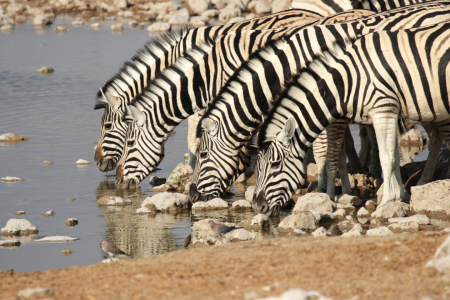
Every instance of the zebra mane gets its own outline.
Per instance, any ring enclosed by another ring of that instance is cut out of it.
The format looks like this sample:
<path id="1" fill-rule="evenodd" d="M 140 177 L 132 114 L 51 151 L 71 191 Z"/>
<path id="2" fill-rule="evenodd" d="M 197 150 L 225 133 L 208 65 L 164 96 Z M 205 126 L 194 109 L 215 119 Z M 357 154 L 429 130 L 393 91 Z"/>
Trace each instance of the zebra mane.
<path id="1" fill-rule="evenodd" d="M 170 48 L 177 43 L 188 33 L 189 29 L 187 28 L 183 28 L 179 30 L 163 34 L 158 37 L 150 39 L 145 45 L 143 49 L 138 50 L 136 54 L 132 57 L 130 61 L 125 62 L 123 67 L 110 79 L 104 84 L 102 88 L 104 92 L 108 92 L 125 102 L 128 96 L 127 93 L 129 86 L 135 86 L 135 81 L 139 81 L 140 72 L 137 66 L 137 64 L 147 63 L 149 61 L 154 61 L 154 53 L 162 53 L 164 49 Z M 103 99 L 101 91 L 99 90 L 96 96 L 96 103 L 94 109 L 105 108 L 107 104 Z M 149 76 L 147 76 L 147 82 L 144 84 L 148 85 L 151 80 Z M 140 90 L 142 91 L 144 87 L 140 86 Z M 139 88 L 137 92 L 139 94 Z"/>
<path id="2" fill-rule="evenodd" d="M 276 100 L 273 102 L 272 107 L 263 123 L 259 127 L 259 132 L 257 146 L 259 149 L 263 149 L 267 145 L 265 144 L 275 138 L 282 128 L 273 124 L 284 125 L 288 118 L 281 120 L 277 117 L 278 107 L 280 107 L 285 98 L 290 98 L 289 94 L 291 87 L 308 87 L 315 84 L 315 80 L 312 76 L 321 76 L 326 75 L 329 69 L 332 68 L 353 44 L 351 41 L 346 40 L 344 45 L 336 42 L 333 46 L 319 54 L 316 55 L 306 68 L 301 70 L 286 84 Z"/>
<path id="3" fill-rule="evenodd" d="M 185 72 L 190 69 L 194 66 L 198 65 L 198 60 L 204 57 L 205 53 L 209 51 L 214 44 L 212 40 L 208 38 L 202 44 L 193 46 L 190 50 L 186 52 L 184 56 L 179 58 L 176 63 L 166 69 L 155 78 L 147 87 L 145 91 L 135 97 L 129 104 L 135 106 L 142 102 L 154 101 L 153 100 L 152 94 L 159 94 L 161 90 L 160 86 L 168 82 L 173 82 L 173 79 L 185 76 Z M 123 121 L 127 120 L 126 119 L 124 114 Z"/>

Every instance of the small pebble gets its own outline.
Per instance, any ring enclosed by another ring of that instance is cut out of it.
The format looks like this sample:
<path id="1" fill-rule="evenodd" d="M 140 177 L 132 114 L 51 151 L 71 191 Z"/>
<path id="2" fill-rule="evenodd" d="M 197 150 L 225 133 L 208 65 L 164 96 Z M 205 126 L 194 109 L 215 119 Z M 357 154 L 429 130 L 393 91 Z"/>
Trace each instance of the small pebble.
<path id="1" fill-rule="evenodd" d="M 36 72 L 41 73 L 53 73 L 54 71 L 55 70 L 51 67 L 46 66 L 44 67 L 43 67 L 37 70 Z"/>
<path id="2" fill-rule="evenodd" d="M 185 153 L 184 155 L 184 159 L 185 161 L 189 161 L 189 153 Z"/>
<path id="3" fill-rule="evenodd" d="M 27 201 L 27 199 L 23 199 L 22 201 Z"/>
<path id="4" fill-rule="evenodd" d="M 52 216 L 56 213 L 52 210 L 51 210 L 49 211 L 48 211 L 44 213 L 42 213 L 42 215 L 47 217 Z"/>
<path id="5" fill-rule="evenodd" d="M 52 30 L 55 32 L 67 32 L 71 30 L 63 26 L 58 26 Z"/>
<path id="6" fill-rule="evenodd" d="M 92 163 L 88 161 L 83 159 L 80 159 L 75 162 L 73 163 L 76 165 L 89 165 Z"/>
<path id="7" fill-rule="evenodd" d="M 80 26 L 84 24 L 85 23 L 81 20 L 76 20 L 71 23 L 73 26 Z"/>
<path id="8" fill-rule="evenodd" d="M 6 176 L 8 177 L 4 177 L 0 179 L 1 181 L 6 182 L 15 182 L 24 181 L 26 180 L 16 177 Z"/>
<path id="9" fill-rule="evenodd" d="M 120 23 L 115 24 L 111 25 L 111 30 L 114 31 L 122 31 L 123 29 L 123 25 Z"/>
<path id="10" fill-rule="evenodd" d="M 78 225 L 78 220 L 75 218 L 71 218 L 65 221 L 65 225 L 70 226 L 68 227 L 72 227 Z"/>
<path id="11" fill-rule="evenodd" d="M 61 253 L 65 256 L 67 256 L 73 253 L 72 251 L 68 249 L 63 249 Z"/>
<path id="12" fill-rule="evenodd" d="M 70 201 L 75 201 L 76 199 L 75 198 L 71 198 Z"/>
<path id="13" fill-rule="evenodd" d="M 23 215 L 27 213 L 24 211 L 18 211 L 13 214 L 20 216 L 21 215 Z"/>
<path id="14" fill-rule="evenodd" d="M 95 28 L 99 28 L 100 26 L 100 24 L 98 23 L 94 23 L 90 25 L 90 27 Z"/>
<path id="15" fill-rule="evenodd" d="M 51 165 L 54 163 L 49 161 L 45 161 L 43 162 L 42 163 L 42 164 L 47 165 Z"/>

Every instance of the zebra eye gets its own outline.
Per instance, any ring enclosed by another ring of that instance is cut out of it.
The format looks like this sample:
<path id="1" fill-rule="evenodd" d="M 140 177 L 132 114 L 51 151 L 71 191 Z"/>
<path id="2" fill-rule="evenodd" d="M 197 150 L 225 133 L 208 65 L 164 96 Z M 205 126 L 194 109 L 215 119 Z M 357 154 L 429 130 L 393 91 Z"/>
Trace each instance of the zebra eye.
<path id="1" fill-rule="evenodd" d="M 279 167 L 281 163 L 281 160 L 276 160 L 278 161 L 273 161 L 271 164 L 271 168 L 272 168 L 274 169 Z"/>
<path id="2" fill-rule="evenodd" d="M 112 126 L 112 124 L 110 123 L 105 123 L 104 126 L 105 130 L 110 130 Z"/>
<path id="3" fill-rule="evenodd" d="M 201 152 L 200 155 L 201 158 L 206 158 L 208 153 L 206 152 Z"/>
<path id="4" fill-rule="evenodd" d="M 133 147 L 135 142 L 134 140 L 128 140 L 127 143 L 128 148 L 129 147 Z"/>

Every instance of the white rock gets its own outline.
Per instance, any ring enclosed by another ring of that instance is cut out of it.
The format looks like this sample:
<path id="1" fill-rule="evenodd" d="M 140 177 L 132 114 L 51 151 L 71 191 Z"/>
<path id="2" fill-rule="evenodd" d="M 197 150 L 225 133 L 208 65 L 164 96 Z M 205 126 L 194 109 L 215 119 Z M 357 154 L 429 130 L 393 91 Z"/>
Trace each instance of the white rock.
<path id="1" fill-rule="evenodd" d="M 231 241 L 226 238 L 222 238 L 218 239 L 215 243 L 215 246 L 223 245 L 226 244 L 231 243 L 229 242 Z"/>
<path id="2" fill-rule="evenodd" d="M 234 17 L 230 19 L 227 23 L 228 24 L 236 23 L 245 21 L 246 20 L 245 18 L 241 16 L 236 16 L 238 17 Z"/>
<path id="3" fill-rule="evenodd" d="M 253 233 L 241 228 L 230 231 L 223 236 L 230 241 L 241 240 L 239 241 L 254 240 L 256 237 L 257 236 Z"/>
<path id="4" fill-rule="evenodd" d="M 92 163 L 88 161 L 83 159 L 80 159 L 75 162 L 73 163 L 76 165 L 89 165 Z"/>
<path id="5" fill-rule="evenodd" d="M 201 26 L 205 26 L 206 24 L 206 22 L 202 20 L 202 17 L 200 16 L 194 16 L 196 17 L 191 17 L 189 21 L 192 26 L 200 27 Z"/>
<path id="6" fill-rule="evenodd" d="M 193 211 L 198 210 L 208 210 L 223 209 L 227 209 L 228 207 L 228 202 L 224 201 L 224 200 L 219 198 L 215 198 L 206 202 L 196 202 L 192 207 L 192 209 Z"/>
<path id="7" fill-rule="evenodd" d="M 28 298 L 32 297 L 48 295 L 54 295 L 54 290 L 50 288 L 30 288 L 28 289 L 23 289 L 18 292 L 17 296 L 20 297 Z"/>
<path id="8" fill-rule="evenodd" d="M 419 129 L 412 128 L 406 133 L 400 137 L 400 139 L 399 143 L 405 145 L 403 144 L 407 144 L 421 146 L 423 145 L 423 139 L 422 134 Z"/>
<path id="9" fill-rule="evenodd" d="M 142 203 L 141 207 L 146 207 L 154 211 L 176 211 L 185 210 L 189 209 L 190 205 L 189 198 L 187 195 L 176 193 L 163 192 L 155 195 L 151 197 L 147 197 Z"/>
<path id="10" fill-rule="evenodd" d="M 387 220 L 391 223 L 404 223 L 415 222 L 420 225 L 427 225 L 431 223 L 431 220 L 425 215 L 421 215 L 417 214 L 409 217 L 391 218 L 390 218 Z"/>
<path id="11" fill-rule="evenodd" d="M 120 261 L 120 259 L 115 257 L 109 257 L 109 258 L 102 260 L 101 264 L 102 263 L 111 263 L 115 262 Z"/>
<path id="12" fill-rule="evenodd" d="M 24 5 L 21 3 L 17 3 L 11 2 L 6 8 L 6 12 L 10 14 L 20 14 L 26 9 Z"/>
<path id="13" fill-rule="evenodd" d="M 166 184 L 162 184 L 157 186 L 156 186 L 151 189 L 151 192 L 157 192 L 157 193 L 170 191 L 171 190 L 173 189 L 172 186 Z"/>
<path id="14" fill-rule="evenodd" d="M 387 228 L 393 232 L 396 233 L 401 233 L 405 232 L 414 233 L 419 231 L 419 224 L 413 221 L 409 222 L 395 223 L 389 225 Z"/>
<path id="15" fill-rule="evenodd" d="M 173 13 L 171 17 L 169 18 L 168 23 L 174 25 L 183 25 L 188 23 L 190 15 L 188 10 L 185 8 L 183 8 Z"/>
<path id="16" fill-rule="evenodd" d="M 355 210 L 355 207 L 351 205 L 347 205 L 338 203 L 337 206 L 338 209 L 343 209 L 347 215 L 353 215 Z"/>
<path id="17" fill-rule="evenodd" d="M 311 291 L 307 292 L 300 289 L 291 289 L 282 294 L 280 297 L 277 297 L 261 298 L 257 300 L 308 300 L 312 299 L 323 300 L 331 300 L 331 299 L 323 297 L 321 294 L 316 291 Z"/>
<path id="18" fill-rule="evenodd" d="M 100 23 L 92 23 L 90 26 L 90 27 L 95 28 L 99 28 L 100 27 Z"/>
<path id="19" fill-rule="evenodd" d="M 258 228 L 262 227 L 269 226 L 269 217 L 264 214 L 256 214 L 252 219 L 248 220 L 241 221 L 238 225 L 242 227 L 248 227 L 246 226 L 253 227 L 258 227 Z"/>
<path id="20" fill-rule="evenodd" d="M 0 248 L 15 247 L 16 247 L 20 246 L 21 242 L 17 239 L 8 239 L 4 240 L 0 240 Z"/>
<path id="21" fill-rule="evenodd" d="M 271 12 L 271 6 L 269 2 L 270 1 L 264 0 L 260 0 L 256 3 L 255 8 L 255 10 L 256 14 L 260 15 L 267 14 Z"/>
<path id="22" fill-rule="evenodd" d="M 41 15 L 36 15 L 33 20 L 33 25 L 36 26 L 43 26 L 52 24 L 53 20 L 53 19 L 50 15 L 46 14 L 39 14 Z"/>
<path id="23" fill-rule="evenodd" d="M 386 227 L 384 226 L 382 226 L 377 228 L 371 229 L 369 229 L 366 234 L 368 236 L 381 236 L 392 235 L 393 233 Z"/>
<path id="24" fill-rule="evenodd" d="M 233 201 L 231 208 L 231 210 L 240 210 L 251 209 L 252 207 L 251 203 L 250 205 L 246 200 L 238 200 L 234 202 Z"/>
<path id="25" fill-rule="evenodd" d="M 338 202 L 341 204 L 355 206 L 361 206 L 362 204 L 362 200 L 356 196 L 345 194 L 339 198 Z"/>
<path id="26" fill-rule="evenodd" d="M 343 209 L 337 209 L 333 214 L 335 218 L 335 219 L 342 220 L 344 219 L 347 214 L 345 210 Z"/>
<path id="27" fill-rule="evenodd" d="M 32 223 L 25 219 L 9 219 L 5 227 L 1 229 L 0 234 L 5 235 L 25 235 L 34 234 L 38 233 L 38 230 L 36 226 L 32 225 Z"/>
<path id="28" fill-rule="evenodd" d="M 84 25 L 84 22 L 81 20 L 76 20 L 71 23 L 73 26 L 79 26 Z"/>
<path id="29" fill-rule="evenodd" d="M 48 236 L 50 237 L 46 237 L 39 239 L 33 241 L 37 242 L 63 242 L 79 240 L 79 238 L 74 238 L 67 236 Z"/>
<path id="30" fill-rule="evenodd" d="M 48 211 L 42 214 L 43 215 L 47 217 L 52 216 L 56 213 L 52 210 L 51 210 L 49 211 Z"/>
<path id="31" fill-rule="evenodd" d="M 316 220 L 313 214 L 309 211 L 304 211 L 296 213 L 295 213 L 286 217 L 280 222 L 278 227 L 279 231 L 293 231 L 294 229 L 307 230 L 312 230 L 316 229 Z"/>
<path id="32" fill-rule="evenodd" d="M 71 30 L 63 26 L 58 26 L 52 30 L 55 32 L 66 32 Z"/>
<path id="33" fill-rule="evenodd" d="M 317 237 L 327 236 L 327 230 L 323 227 L 321 227 L 315 230 L 315 231 L 311 233 L 312 236 Z"/>
<path id="34" fill-rule="evenodd" d="M 6 182 L 18 182 L 23 181 L 25 180 L 17 177 L 6 176 L 8 177 L 5 177 L 1 178 L 1 181 Z"/>
<path id="35" fill-rule="evenodd" d="M 440 180 L 436 181 L 420 186 L 415 186 L 411 187 L 411 210 L 417 213 L 425 214 L 430 217 L 435 218 L 446 219 L 450 214 L 450 180 L 449 179 L 445 180 Z"/>
<path id="36" fill-rule="evenodd" d="M 10 31 L 14 29 L 14 25 L 9 24 L 5 24 L 5 25 L 0 26 L 0 30 L 3 31 Z"/>
<path id="37" fill-rule="evenodd" d="M 208 18 L 214 18 L 218 16 L 219 12 L 219 10 L 215 9 L 209 9 L 205 11 L 200 15 Z"/>
<path id="38" fill-rule="evenodd" d="M 227 23 L 230 19 L 234 17 L 241 16 L 241 8 L 237 5 L 234 3 L 229 3 L 225 8 L 221 9 L 218 17 L 219 21 L 223 23 Z"/>
<path id="39" fill-rule="evenodd" d="M 353 227 L 359 223 L 351 216 L 349 215 L 345 217 L 343 221 L 339 222 L 337 225 L 339 229 L 343 232 L 345 232 L 351 230 Z"/>
<path id="40" fill-rule="evenodd" d="M 172 186 L 173 188 L 177 188 L 182 185 L 184 191 L 184 186 L 189 182 L 191 182 L 193 171 L 192 167 L 188 164 L 184 163 L 179 163 L 168 178 L 166 182 L 166 184 Z"/>
<path id="41" fill-rule="evenodd" d="M 272 14 L 276 13 L 289 9 L 291 5 L 292 1 L 290 0 L 274 0 L 271 5 L 271 10 Z"/>
<path id="42" fill-rule="evenodd" d="M 132 203 L 132 201 L 131 200 L 122 198 L 118 196 L 105 196 L 107 195 L 103 196 L 97 201 L 97 206 L 120 206 L 131 205 Z"/>
<path id="43" fill-rule="evenodd" d="M 146 207 L 141 207 L 135 211 L 136 212 L 134 213 L 141 214 L 151 213 L 152 211 Z"/>
<path id="44" fill-rule="evenodd" d="M 376 211 L 371 214 L 371 218 L 382 219 L 386 219 L 396 217 L 404 217 L 409 206 L 408 204 L 400 202 L 389 202 L 384 205 L 380 207 L 377 207 Z"/>
<path id="45" fill-rule="evenodd" d="M 250 13 L 246 15 L 245 18 L 246 20 L 250 20 L 256 18 L 256 14 L 252 13 Z"/>
<path id="46" fill-rule="evenodd" d="M 366 207 L 362 207 L 358 210 L 357 215 L 357 217 L 360 218 L 368 218 L 370 216 L 369 212 L 364 208 Z"/>
<path id="47" fill-rule="evenodd" d="M 114 31 L 122 31 L 123 29 L 123 24 L 119 23 L 115 23 L 117 24 L 112 24 L 111 26 L 111 30 Z"/>
<path id="48" fill-rule="evenodd" d="M 188 0 L 187 3 L 193 12 L 197 14 L 201 14 L 209 8 L 209 2 L 205 0 Z"/>
<path id="49" fill-rule="evenodd" d="M 437 272 L 450 274 L 450 234 L 447 238 L 436 251 L 434 256 L 431 260 L 427 262 L 426 267 L 427 268 L 434 268 L 439 271 Z"/>
<path id="50" fill-rule="evenodd" d="M 292 213 L 303 211 L 308 211 L 312 210 L 320 212 L 333 212 L 335 206 L 334 202 L 330 201 L 328 195 L 324 193 L 309 193 L 305 195 L 298 198 L 295 206 Z"/>
<path id="51" fill-rule="evenodd" d="M 169 23 L 165 22 L 156 22 L 152 24 L 146 29 L 146 30 L 150 32 L 156 32 L 165 31 L 169 31 L 171 27 L 171 26 Z"/>
<path id="52" fill-rule="evenodd" d="M 75 218 L 69 218 L 69 219 L 65 221 L 65 225 L 69 226 L 70 227 L 74 227 L 72 226 L 78 225 L 78 220 Z"/>
<path id="53" fill-rule="evenodd" d="M 362 234 L 362 225 L 360 224 L 355 224 L 353 228 L 347 232 L 343 234 L 342 233 L 342 237 L 348 237 L 357 236 L 361 236 Z"/>
<path id="54" fill-rule="evenodd" d="M 20 216 L 21 215 L 23 215 L 27 213 L 24 211 L 18 211 L 13 214 Z"/>
<path id="55" fill-rule="evenodd" d="M 252 203 L 253 197 L 255 190 L 255 186 L 250 186 L 246 189 L 245 194 L 245 200 L 248 201 L 251 205 Z"/>
<path id="56" fill-rule="evenodd" d="M 138 26 L 140 24 L 135 20 L 130 21 L 128 22 L 128 26 L 131 28 L 134 28 Z"/>

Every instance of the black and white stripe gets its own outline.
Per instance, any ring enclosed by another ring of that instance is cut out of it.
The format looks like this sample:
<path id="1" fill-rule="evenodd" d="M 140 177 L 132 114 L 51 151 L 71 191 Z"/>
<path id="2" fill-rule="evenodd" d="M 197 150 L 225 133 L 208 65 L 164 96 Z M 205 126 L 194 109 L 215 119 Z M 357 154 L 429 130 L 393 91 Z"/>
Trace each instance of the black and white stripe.
<path id="1" fill-rule="evenodd" d="M 221 196 L 224 190 L 211 187 L 225 187 L 227 182 L 231 182 L 237 171 L 236 161 L 242 146 L 259 124 L 261 120 L 261 116 L 267 113 L 274 99 L 282 88 L 291 78 L 291 74 L 295 74 L 317 56 L 322 54 L 324 49 L 333 49 L 336 43 L 342 45 L 372 31 L 417 27 L 444 22 L 450 20 L 450 8 L 448 2 L 435 2 L 425 4 L 415 5 L 378 14 L 347 23 L 324 26 L 314 26 L 306 28 L 288 39 L 278 41 L 273 45 L 259 52 L 234 75 L 205 114 L 199 126 L 199 137 L 204 140 L 199 149 L 200 157 L 197 164 L 191 187 L 196 187 L 197 191 L 191 191 L 191 199 L 194 197 L 207 199 Z M 220 169 L 225 166 L 231 169 L 225 173 Z M 217 151 L 210 151 L 213 147 Z"/>
<path id="2" fill-rule="evenodd" d="M 450 38 L 450 23 L 406 30 L 377 32 L 366 35 L 358 40 L 347 50 L 338 45 L 334 51 L 317 59 L 289 85 L 274 105 L 274 109 L 270 112 L 259 133 L 259 146 L 263 149 L 258 157 L 254 204 L 255 209 L 264 213 L 276 212 L 280 209 L 275 207 L 284 204 L 301 185 L 305 176 L 302 161 L 307 149 L 322 131 L 339 118 L 346 118 L 356 123 L 373 124 L 377 138 L 384 177 L 383 197 L 379 207 L 390 201 L 403 200 L 405 196 L 400 176 L 397 134 L 399 119 L 409 119 L 434 123 L 438 129 L 448 125 L 450 120 L 450 104 L 449 100 L 450 84 L 450 46 L 447 42 Z M 442 130 L 445 140 L 450 141 L 449 133 Z"/>
<path id="3" fill-rule="evenodd" d="M 325 12 L 318 11 L 309 11 L 301 9 L 294 9 L 242 22 L 218 26 L 204 27 L 165 34 L 148 42 L 143 49 L 138 51 L 136 55 L 132 57 L 131 61 L 125 63 L 121 70 L 106 83 L 97 94 L 97 101 L 94 109 L 104 108 L 105 110 L 102 118 L 100 138 L 95 148 L 95 161 L 98 168 L 102 171 L 109 171 L 114 169 L 123 152 L 127 127 L 126 123 L 121 122 L 125 108 L 125 104 L 129 104 L 133 98 L 142 93 L 152 80 L 165 69 L 174 64 L 177 59 L 194 46 L 227 34 L 231 32 L 242 30 L 264 30 L 309 24 L 322 18 Z"/>
<path id="4" fill-rule="evenodd" d="M 163 144 L 167 138 L 169 132 L 184 119 L 211 103 L 222 87 L 244 61 L 249 59 L 250 55 L 264 46 L 267 42 L 276 40 L 284 36 L 289 36 L 313 24 L 331 24 L 337 20 L 351 17 L 352 12 L 344 12 L 339 14 L 303 25 L 280 29 L 259 31 L 244 30 L 231 32 L 217 40 L 215 44 L 205 44 L 187 53 L 184 57 L 179 59 L 174 67 L 166 70 L 158 80 L 154 82 L 132 104 L 136 107 L 135 114 L 129 113 L 127 119 L 132 120 L 140 117 L 146 119 L 151 118 L 152 125 L 145 128 L 146 133 L 132 135 L 139 136 L 138 140 L 130 141 L 125 148 L 117 170 L 116 183 L 122 187 L 130 187 L 139 184 L 159 163 L 163 157 Z M 373 13 L 365 11 L 355 11 L 353 15 L 357 17 Z M 128 131 L 144 129 L 138 126 L 130 125 Z M 237 160 L 236 165 L 247 165 L 248 163 Z M 144 112 L 144 117 L 138 111 Z"/>

